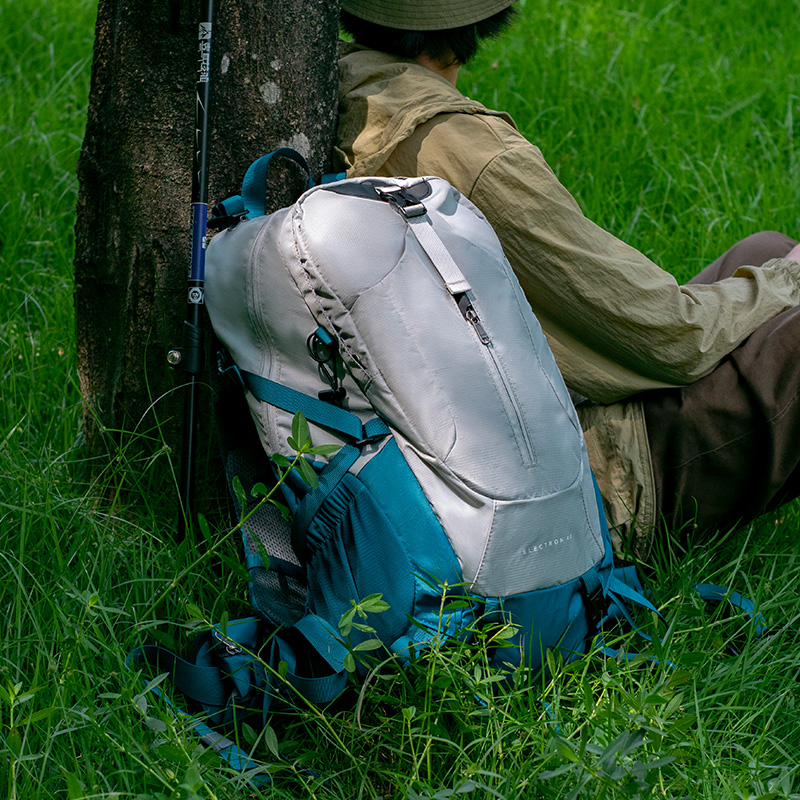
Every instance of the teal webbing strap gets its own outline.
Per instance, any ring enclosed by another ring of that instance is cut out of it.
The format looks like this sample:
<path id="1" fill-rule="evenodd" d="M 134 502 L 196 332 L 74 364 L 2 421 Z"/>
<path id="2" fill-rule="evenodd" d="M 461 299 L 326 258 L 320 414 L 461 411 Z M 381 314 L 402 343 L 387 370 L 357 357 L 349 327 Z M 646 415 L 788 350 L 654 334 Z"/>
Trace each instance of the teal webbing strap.
<path id="1" fill-rule="evenodd" d="M 285 664 L 285 681 L 299 695 L 309 702 L 322 705 L 331 702 L 344 691 L 347 681 L 347 673 L 344 667 L 344 659 L 348 651 L 337 639 L 332 629 L 321 618 L 309 613 L 282 635 L 277 635 L 272 639 L 270 659 L 270 666 L 273 671 L 278 671 L 280 664 Z M 328 666 L 333 673 L 317 677 L 301 674 L 298 665 L 298 653 L 294 648 L 301 643 L 289 633 L 295 631 L 307 646 L 300 651 L 301 655 L 313 650 Z M 270 709 L 274 692 L 266 691 L 264 698 L 263 708 L 265 719 Z"/>
<path id="2" fill-rule="evenodd" d="M 618 614 L 622 615 L 634 632 L 647 641 L 652 641 L 652 637 L 642 631 L 633 618 L 627 604 L 623 599 L 615 597 L 609 608 L 609 618 L 614 619 Z"/>
<path id="3" fill-rule="evenodd" d="M 706 603 L 728 603 L 731 607 L 744 611 L 754 624 L 754 634 L 759 637 L 771 634 L 761 613 L 756 611 L 752 601 L 738 592 L 722 586 L 702 583 L 697 583 L 692 586 Z M 629 598 L 635 603 L 655 611 L 663 619 L 662 615 L 638 592 L 612 576 L 610 581 L 608 594 L 614 598 L 614 608 L 620 612 L 638 635 L 650 641 L 651 637 L 643 633 L 635 623 L 622 598 Z M 601 635 L 596 641 L 598 652 L 614 658 L 620 657 L 620 652 L 605 645 Z M 621 654 L 624 659 L 631 660 L 640 656 L 640 654 L 626 652 Z M 648 660 L 659 664 L 659 659 L 654 656 L 647 656 Z M 734 654 L 739 653 L 730 643 L 727 648 Z M 676 666 L 667 659 L 665 663 L 671 667 Z"/>
<path id="4" fill-rule="evenodd" d="M 324 185 L 346 179 L 346 172 L 341 172 L 337 173 L 326 173 L 321 176 L 320 183 L 322 185 Z"/>
<path id="5" fill-rule="evenodd" d="M 174 685 L 186 696 L 197 703 L 222 710 L 225 706 L 230 692 L 223 686 L 219 669 L 215 667 L 202 667 L 184 660 L 174 653 L 159 646 L 145 645 L 134 650 L 128 655 L 127 664 L 132 665 L 147 663 L 161 672 L 169 673 Z"/>
<path id="6" fill-rule="evenodd" d="M 237 772 L 243 772 L 256 769 L 261 770 L 266 770 L 266 765 L 254 760 L 234 742 L 218 733 L 205 724 L 199 721 L 193 721 L 191 726 L 199 738 L 201 743 L 215 751 Z M 263 786 L 270 785 L 272 781 L 270 776 L 262 773 L 249 775 L 249 781 L 256 786 Z M 182 715 L 188 717 L 182 710 L 173 705 L 177 712 Z"/>
<path id="7" fill-rule="evenodd" d="M 293 414 L 301 411 L 308 420 L 358 441 L 366 437 L 361 421 L 355 414 L 305 394 L 253 373 L 240 370 L 240 374 L 248 390 L 258 399 Z"/>
<path id="8" fill-rule="evenodd" d="M 642 658 L 653 663 L 658 664 L 662 661 L 656 656 L 652 655 L 644 656 L 640 653 L 617 650 L 606 645 L 601 634 L 595 640 L 595 649 L 594 651 L 611 658 L 617 659 L 621 658 L 627 661 L 631 661 L 638 658 Z M 666 658 L 664 663 L 671 668 L 674 669 L 678 666 Z"/>
<path id="9" fill-rule="evenodd" d="M 621 581 L 612 574 L 606 586 L 606 594 L 616 595 L 627 600 L 635 605 L 641 606 L 655 612 L 663 621 L 663 617 L 656 607 L 640 593 Z"/>
<path id="10" fill-rule="evenodd" d="M 614 603 L 609 609 L 613 618 L 615 611 L 622 615 L 637 635 L 648 641 L 652 641 L 652 637 L 644 633 L 636 623 L 628 608 L 629 604 L 645 608 L 654 612 L 662 621 L 666 622 L 663 616 L 653 604 L 637 590 L 629 586 L 612 574 L 607 583 L 605 589 L 606 596 Z"/>
<path id="11" fill-rule="evenodd" d="M 248 169 L 243 180 L 241 195 L 244 207 L 248 210 L 247 218 L 251 219 L 265 214 L 265 193 L 269 163 L 276 156 L 290 159 L 302 167 L 308 176 L 307 189 L 313 187 L 313 181 L 310 176 L 310 167 L 301 154 L 290 148 L 279 148 L 253 162 Z"/>
<path id="12" fill-rule="evenodd" d="M 307 494 L 300 502 L 293 518 L 291 532 L 291 541 L 294 552 L 303 563 L 306 559 L 306 537 L 309 526 L 322 505 L 338 485 L 361 454 L 360 449 L 352 445 L 345 445 L 322 471 L 319 476 L 319 486 Z M 390 435 L 390 429 L 382 420 L 375 418 L 367 422 L 363 427 L 364 439 L 371 439 Z"/>
<path id="13" fill-rule="evenodd" d="M 701 583 L 692 585 L 704 601 L 720 603 L 727 601 L 732 607 L 737 608 L 745 612 L 755 624 L 755 632 L 757 636 L 761 636 L 767 632 L 766 621 L 760 612 L 756 612 L 752 601 L 738 592 L 716 585 Z"/>
<path id="14" fill-rule="evenodd" d="M 582 575 L 580 579 L 585 588 L 588 595 L 592 596 L 597 592 L 602 590 L 602 583 L 598 572 L 596 569 L 592 569 Z"/>
<path id="15" fill-rule="evenodd" d="M 209 228 L 223 228 L 231 226 L 245 216 L 247 210 L 244 205 L 244 201 L 240 195 L 236 195 L 226 199 L 215 206 L 212 211 L 212 217 L 208 225 Z"/>
<path id="16" fill-rule="evenodd" d="M 339 641 L 332 626 L 320 617 L 314 614 L 309 614 L 297 622 L 293 627 L 300 632 L 314 649 L 326 662 L 334 672 L 340 672 L 344 667 L 344 661 L 348 653 L 347 648 Z"/>
<path id="17" fill-rule="evenodd" d="M 172 664 L 174 669 L 164 670 L 171 673 L 176 687 L 187 696 L 197 700 L 189 691 L 195 692 L 208 699 L 197 701 L 223 708 L 227 698 L 220 698 L 219 690 L 224 691 L 219 676 L 219 668 L 204 668 L 191 664 L 170 651 L 160 647 L 147 645 L 133 650 L 126 659 L 126 667 L 130 668 L 134 665 L 148 663 L 159 669 Z M 176 705 L 155 685 L 149 688 L 154 695 L 162 697 L 178 716 L 188 721 L 189 726 L 195 733 L 202 744 L 211 748 L 237 772 L 251 771 L 247 778 L 255 788 L 272 784 L 272 778 L 266 773 L 267 765 L 255 761 L 233 741 L 219 734 L 202 721 L 195 718 Z M 187 683 L 183 682 L 188 674 L 192 676 Z M 147 681 L 143 680 L 145 686 L 150 686 Z M 211 672 L 217 673 L 212 678 Z M 207 702 L 213 700 L 221 702 Z"/>

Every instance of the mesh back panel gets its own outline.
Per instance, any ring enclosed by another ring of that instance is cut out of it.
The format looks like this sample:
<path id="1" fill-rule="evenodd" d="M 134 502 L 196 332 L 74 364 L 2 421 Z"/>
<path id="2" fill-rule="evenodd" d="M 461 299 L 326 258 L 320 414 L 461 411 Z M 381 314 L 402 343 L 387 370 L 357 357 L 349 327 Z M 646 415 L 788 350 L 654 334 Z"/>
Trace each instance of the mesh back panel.
<path id="1" fill-rule="evenodd" d="M 266 502 L 244 525 L 244 540 L 247 553 L 258 553 L 257 540 L 270 557 L 270 569 L 251 569 L 251 601 L 256 612 L 274 625 L 291 625 L 304 615 L 306 596 L 304 572 L 291 546 L 291 525 L 276 506 Z M 242 391 L 238 388 L 221 391 L 217 407 L 217 422 L 228 484 L 238 520 L 242 510 L 233 488 L 233 478 L 238 477 L 246 494 L 248 513 L 259 501 L 251 496 L 252 487 L 260 482 L 270 488 L 275 482 L 272 467 L 262 448 Z"/>

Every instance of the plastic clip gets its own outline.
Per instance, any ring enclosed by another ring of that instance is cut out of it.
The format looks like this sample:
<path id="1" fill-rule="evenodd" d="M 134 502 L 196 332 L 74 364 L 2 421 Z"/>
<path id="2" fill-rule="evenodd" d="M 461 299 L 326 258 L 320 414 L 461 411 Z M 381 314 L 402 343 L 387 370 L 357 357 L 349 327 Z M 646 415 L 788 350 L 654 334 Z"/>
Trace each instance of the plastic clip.
<path id="1" fill-rule="evenodd" d="M 427 210 L 424 204 L 406 189 L 398 186 L 380 187 L 375 186 L 375 190 L 380 198 L 387 201 L 400 213 L 407 218 L 412 218 L 426 214 Z"/>
<path id="2" fill-rule="evenodd" d="M 307 349 L 312 359 L 317 363 L 319 378 L 331 388 L 318 392 L 318 398 L 323 401 L 341 407 L 347 395 L 345 390 L 340 381 L 339 372 L 338 343 L 325 329 L 320 327 L 307 338 Z"/>
<path id="3" fill-rule="evenodd" d="M 208 220 L 207 227 L 213 230 L 219 229 L 223 230 L 235 227 L 241 220 L 247 216 L 248 212 L 249 211 L 246 210 L 232 214 L 221 216 L 214 216 Z"/>

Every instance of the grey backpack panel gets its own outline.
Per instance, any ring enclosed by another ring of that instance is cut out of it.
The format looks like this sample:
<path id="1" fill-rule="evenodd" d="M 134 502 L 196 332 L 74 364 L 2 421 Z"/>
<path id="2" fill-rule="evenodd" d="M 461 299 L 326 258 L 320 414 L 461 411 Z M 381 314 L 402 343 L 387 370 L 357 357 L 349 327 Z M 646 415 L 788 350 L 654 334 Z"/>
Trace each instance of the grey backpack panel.
<path id="1" fill-rule="evenodd" d="M 206 280 L 207 303 L 214 327 L 240 367 L 315 397 L 324 386 L 306 349 L 306 339 L 320 326 L 336 339 L 347 367 L 345 407 L 366 421 L 377 413 L 390 428 L 457 554 L 466 584 L 477 595 L 503 597 L 565 583 L 584 573 L 604 556 L 596 498 L 579 421 L 545 338 L 488 223 L 470 202 L 442 179 L 367 179 L 330 184 L 307 191 L 293 207 L 241 224 L 214 238 L 209 247 Z M 288 453 L 291 414 L 249 398 L 265 451 Z M 427 214 L 407 220 L 373 192 L 373 187 L 401 186 L 423 197 Z M 338 440 L 319 427 L 311 432 L 315 444 Z M 468 293 L 453 290 L 468 285 Z"/>

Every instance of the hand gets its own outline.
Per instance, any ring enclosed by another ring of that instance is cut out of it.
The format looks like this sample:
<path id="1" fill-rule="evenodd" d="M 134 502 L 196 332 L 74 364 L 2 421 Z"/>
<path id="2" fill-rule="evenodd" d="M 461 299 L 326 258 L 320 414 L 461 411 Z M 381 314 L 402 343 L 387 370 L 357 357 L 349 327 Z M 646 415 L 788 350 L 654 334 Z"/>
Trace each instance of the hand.
<path id="1" fill-rule="evenodd" d="M 785 258 L 796 261 L 796 262 L 800 263 L 800 244 L 797 244 L 785 257 Z"/>

